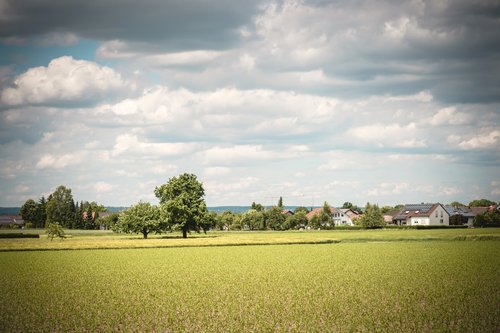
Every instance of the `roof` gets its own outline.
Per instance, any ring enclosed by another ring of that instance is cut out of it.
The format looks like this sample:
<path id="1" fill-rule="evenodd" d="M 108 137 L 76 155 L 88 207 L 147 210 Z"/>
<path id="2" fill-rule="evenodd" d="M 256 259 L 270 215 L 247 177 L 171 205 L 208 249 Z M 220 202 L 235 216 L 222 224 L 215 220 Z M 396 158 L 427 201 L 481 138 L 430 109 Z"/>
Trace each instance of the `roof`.
<path id="1" fill-rule="evenodd" d="M 433 203 L 427 203 L 423 204 L 408 204 L 403 207 L 399 211 L 394 217 L 394 219 L 399 220 L 405 220 L 412 217 L 429 217 L 434 210 L 438 207 L 443 205 L 439 203 L 431 204 Z"/>
<path id="2" fill-rule="evenodd" d="M 13 223 L 19 225 L 25 224 L 24 223 L 24 221 L 20 215 L 0 215 L 0 225 L 9 225 Z"/>
<path id="3" fill-rule="evenodd" d="M 312 219 L 312 217 L 320 213 L 323 209 L 323 207 L 319 207 L 317 208 L 313 208 L 310 212 L 306 214 L 306 216 L 308 220 Z M 331 212 L 334 213 L 336 210 L 336 208 L 330 207 Z"/>
<path id="4" fill-rule="evenodd" d="M 460 215 L 466 217 L 474 217 L 476 214 L 472 212 L 472 211 L 469 207 L 461 206 L 455 206 L 447 205 L 445 206 L 444 207 L 446 211 L 447 211 L 450 216 L 456 215 Z"/>

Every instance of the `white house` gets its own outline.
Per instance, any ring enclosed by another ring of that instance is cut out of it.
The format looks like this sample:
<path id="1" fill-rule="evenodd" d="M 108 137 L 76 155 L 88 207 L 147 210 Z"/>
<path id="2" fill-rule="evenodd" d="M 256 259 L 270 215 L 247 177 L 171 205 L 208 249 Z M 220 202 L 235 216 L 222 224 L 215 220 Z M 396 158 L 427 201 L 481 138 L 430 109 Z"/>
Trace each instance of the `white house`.
<path id="1" fill-rule="evenodd" d="M 394 223 L 398 225 L 407 225 L 411 226 L 422 225 L 449 225 L 449 218 L 450 216 L 444 206 L 439 203 L 433 204 L 408 204 L 403 207 L 393 219 Z"/>

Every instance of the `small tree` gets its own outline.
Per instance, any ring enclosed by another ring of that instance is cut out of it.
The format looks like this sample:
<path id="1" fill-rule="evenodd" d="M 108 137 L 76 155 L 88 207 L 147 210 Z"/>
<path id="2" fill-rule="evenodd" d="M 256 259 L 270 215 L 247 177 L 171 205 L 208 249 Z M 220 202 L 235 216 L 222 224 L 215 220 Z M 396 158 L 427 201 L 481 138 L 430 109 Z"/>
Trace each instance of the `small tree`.
<path id="1" fill-rule="evenodd" d="M 372 205 L 369 203 L 367 203 L 365 208 L 365 212 L 361 216 L 359 219 L 359 225 L 360 223 L 363 227 L 368 229 L 379 228 L 383 227 L 385 225 L 385 221 L 378 205 Z"/>
<path id="2" fill-rule="evenodd" d="M 278 203 L 278 207 L 282 209 L 283 207 L 283 200 L 281 196 L 280 195 Z"/>
<path id="3" fill-rule="evenodd" d="M 51 241 L 55 238 L 59 238 L 63 239 L 66 238 L 65 233 L 62 227 L 59 223 L 55 222 L 51 222 L 53 223 L 48 223 L 46 229 L 47 236 L 51 239 Z"/>
<path id="4" fill-rule="evenodd" d="M 160 212 L 158 207 L 145 202 L 140 201 L 140 202 L 126 210 L 119 216 L 118 229 L 123 232 L 130 233 L 142 233 L 144 239 L 147 239 L 149 233 L 154 232 L 163 232 L 166 228 L 166 224 L 160 221 Z"/>

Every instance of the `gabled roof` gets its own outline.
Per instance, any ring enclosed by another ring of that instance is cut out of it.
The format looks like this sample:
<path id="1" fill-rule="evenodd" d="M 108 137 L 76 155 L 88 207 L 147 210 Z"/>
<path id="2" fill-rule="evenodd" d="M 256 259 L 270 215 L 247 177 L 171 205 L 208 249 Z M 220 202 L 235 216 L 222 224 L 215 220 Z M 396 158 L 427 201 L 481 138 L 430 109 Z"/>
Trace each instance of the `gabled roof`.
<path id="1" fill-rule="evenodd" d="M 437 207 L 442 206 L 440 203 L 431 204 L 430 202 L 425 204 L 408 204 L 401 208 L 397 214 L 394 218 L 396 220 L 405 220 L 412 217 L 429 217 L 432 213 Z"/>

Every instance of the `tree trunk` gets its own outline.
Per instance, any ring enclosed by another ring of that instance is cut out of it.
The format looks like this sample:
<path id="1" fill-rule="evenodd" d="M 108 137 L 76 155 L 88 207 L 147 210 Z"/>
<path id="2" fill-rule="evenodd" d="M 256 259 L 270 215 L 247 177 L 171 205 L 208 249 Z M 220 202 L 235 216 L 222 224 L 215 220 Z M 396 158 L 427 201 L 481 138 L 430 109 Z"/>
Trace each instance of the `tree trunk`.
<path id="1" fill-rule="evenodd" d="M 182 228 L 183 238 L 187 238 L 187 228 L 185 227 Z"/>
<path id="2" fill-rule="evenodd" d="M 148 231 L 147 230 L 143 230 L 142 232 L 143 234 L 143 238 L 146 239 L 147 239 L 148 233 Z"/>

